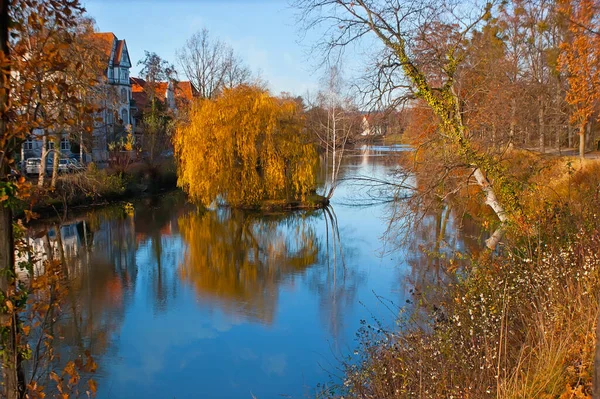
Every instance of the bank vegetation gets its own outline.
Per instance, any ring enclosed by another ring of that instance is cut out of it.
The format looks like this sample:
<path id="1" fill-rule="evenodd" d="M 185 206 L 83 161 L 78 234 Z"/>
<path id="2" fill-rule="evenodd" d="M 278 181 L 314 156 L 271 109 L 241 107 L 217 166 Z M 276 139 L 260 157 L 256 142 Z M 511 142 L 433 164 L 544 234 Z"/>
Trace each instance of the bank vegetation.
<path id="1" fill-rule="evenodd" d="M 419 288 L 410 307 L 400 309 L 399 325 L 390 329 L 373 322 L 363 330 L 363 346 L 358 359 L 349 360 L 343 385 L 324 395 L 361 398 L 559 398 L 592 397 L 593 380 L 599 293 L 598 226 L 600 166 L 586 154 L 597 146 L 600 47 L 598 3 L 586 0 L 484 2 L 420 1 L 298 0 L 302 29 L 325 29 L 326 33 L 314 46 L 330 59 L 358 47 L 369 55 L 359 91 L 370 105 L 403 109 L 406 125 L 402 139 L 415 150 L 402 158 L 396 179 L 397 203 L 390 221 L 390 237 L 405 239 L 432 213 L 452 210 L 458 221 L 465 214 L 479 222 L 486 232 L 482 250 L 449 254 L 440 249 L 440 238 L 425 252 L 440 259 L 441 271 L 450 283 Z M 562 149 L 578 146 L 572 157 L 562 157 Z"/>

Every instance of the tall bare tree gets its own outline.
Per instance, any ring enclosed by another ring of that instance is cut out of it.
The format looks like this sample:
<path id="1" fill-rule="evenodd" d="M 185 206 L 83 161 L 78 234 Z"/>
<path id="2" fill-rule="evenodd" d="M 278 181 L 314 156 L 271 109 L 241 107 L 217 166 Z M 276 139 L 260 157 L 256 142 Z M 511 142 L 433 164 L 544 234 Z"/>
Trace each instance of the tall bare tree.
<path id="1" fill-rule="evenodd" d="M 480 150 L 473 140 L 469 128 L 463 117 L 464 99 L 459 96 L 456 84 L 465 55 L 463 50 L 473 31 L 489 20 L 494 3 L 480 5 L 474 2 L 468 8 L 459 2 L 440 0 L 418 0 L 412 1 L 386 0 L 298 0 L 305 29 L 325 26 L 328 30 L 321 43 L 323 49 L 330 53 L 362 39 L 367 40 L 369 45 L 382 47 L 379 59 L 379 75 L 396 76 L 405 85 L 405 92 L 396 94 L 419 99 L 431 109 L 437 121 L 436 148 L 445 167 L 440 169 L 440 175 L 433 182 L 429 191 L 436 191 L 442 198 L 448 194 L 448 188 L 444 183 L 447 176 L 460 170 L 467 171 L 467 182 L 472 179 L 482 190 L 485 203 L 490 206 L 499 219 L 500 227 L 485 245 L 492 250 L 499 243 L 504 231 L 503 225 L 510 220 L 510 211 L 505 204 L 516 204 L 515 198 L 501 198 L 498 193 L 511 193 L 502 186 L 510 183 L 504 174 L 501 165 L 492 155 Z M 435 26 L 443 26 L 447 33 L 442 37 L 433 37 L 426 33 L 439 30 Z M 391 75 L 389 71 L 400 71 L 399 75 Z M 388 86 L 395 89 L 399 85 L 393 84 Z"/>
<path id="2" fill-rule="evenodd" d="M 203 29 L 190 37 L 182 48 L 177 51 L 177 57 L 183 73 L 186 77 L 199 91 L 201 98 L 212 98 L 224 88 L 231 88 L 240 84 L 249 82 L 251 75 L 250 69 L 235 55 L 233 49 L 227 44 L 211 37 L 207 29 Z"/>
<path id="3" fill-rule="evenodd" d="M 319 91 L 314 102 L 309 105 L 310 109 L 306 113 L 308 127 L 324 153 L 324 164 L 326 172 L 326 181 L 325 196 L 331 198 L 339 182 L 338 178 L 340 166 L 342 161 L 345 148 L 349 138 L 358 130 L 360 117 L 356 107 L 348 94 L 338 66 L 330 66 L 322 80 L 323 89 Z"/>
<path id="4" fill-rule="evenodd" d="M 142 65 L 141 76 L 146 80 L 144 90 L 148 100 L 143 110 L 143 116 L 142 123 L 144 131 L 144 136 L 143 145 L 145 149 L 149 154 L 149 161 L 153 162 L 157 151 L 161 149 L 167 144 L 169 124 L 173 118 L 172 110 L 170 110 L 167 98 L 170 88 L 174 95 L 176 87 L 176 74 L 174 66 L 170 64 L 155 53 L 146 51 L 144 59 L 139 61 L 137 65 Z"/>

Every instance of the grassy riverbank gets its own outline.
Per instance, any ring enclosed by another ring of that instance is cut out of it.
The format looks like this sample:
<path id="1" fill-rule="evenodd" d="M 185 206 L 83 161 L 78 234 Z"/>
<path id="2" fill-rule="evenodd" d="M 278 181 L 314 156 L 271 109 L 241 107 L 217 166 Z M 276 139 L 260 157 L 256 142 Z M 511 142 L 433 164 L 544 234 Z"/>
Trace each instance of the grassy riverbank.
<path id="1" fill-rule="evenodd" d="M 145 196 L 150 196 L 177 189 L 177 170 L 172 160 L 165 160 L 158 164 L 137 163 L 130 165 L 123 170 L 116 170 L 111 168 L 99 169 L 92 164 L 82 173 L 63 175 L 58 178 L 57 184 L 54 190 L 32 186 L 30 194 L 26 201 L 22 201 L 15 210 L 18 217 L 22 216 L 25 210 L 34 212 L 41 217 L 53 217 L 59 214 L 66 215 L 71 208 L 77 208 L 108 205 L 115 202 L 139 198 Z M 237 208 L 264 212 L 321 209 L 329 205 L 329 199 L 314 192 L 301 200 L 266 200 L 257 205 L 242 207 Z"/>
<path id="2" fill-rule="evenodd" d="M 259 205 L 242 207 L 237 208 L 266 212 L 279 211 L 308 210 L 326 208 L 329 204 L 329 200 L 327 197 L 314 193 L 312 193 L 302 200 L 268 200 L 262 201 Z"/>
<path id="3" fill-rule="evenodd" d="M 600 162 L 561 158 L 543 159 L 518 153 L 513 162 L 514 168 L 531 175 L 521 194 L 523 208 L 521 220 L 511 227 L 499 255 L 481 255 L 457 254 L 451 259 L 442 259 L 443 271 L 451 282 L 444 288 L 434 285 L 414 294 L 415 309 L 401 312 L 398 330 L 390 331 L 378 325 L 368 325 L 361 331 L 362 343 L 359 362 L 353 361 L 347 365 L 344 383 L 332 397 L 353 398 L 591 398 L 600 287 Z"/>
<path id="4" fill-rule="evenodd" d="M 33 186 L 28 197 L 15 210 L 17 215 L 22 215 L 25 210 L 33 211 L 42 217 L 46 215 L 54 216 L 58 213 L 66 214 L 70 208 L 105 205 L 110 203 L 159 193 L 176 189 L 177 177 L 176 168 L 172 160 L 168 159 L 156 164 L 138 163 L 132 164 L 125 168 L 117 170 L 113 168 L 99 169 L 93 164 L 89 165 L 87 170 L 80 173 L 63 175 L 58 178 L 55 190 Z"/>

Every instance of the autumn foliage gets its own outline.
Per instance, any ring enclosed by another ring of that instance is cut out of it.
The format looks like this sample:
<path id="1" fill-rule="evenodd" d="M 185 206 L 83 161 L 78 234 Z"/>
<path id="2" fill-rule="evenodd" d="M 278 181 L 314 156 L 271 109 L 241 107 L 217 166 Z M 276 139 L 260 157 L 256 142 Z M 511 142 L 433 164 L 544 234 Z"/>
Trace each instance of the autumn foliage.
<path id="1" fill-rule="evenodd" d="M 573 109 L 570 120 L 574 124 L 579 128 L 580 140 L 580 155 L 583 159 L 585 150 L 584 146 L 585 130 L 594 113 L 594 108 L 600 97 L 600 91 L 597 87 L 600 83 L 600 73 L 598 66 L 600 59 L 600 35 L 593 31 L 594 21 L 594 7 L 597 2 L 590 0 L 584 0 L 578 1 L 572 0 L 561 2 L 561 10 L 570 19 L 569 31 L 572 40 L 563 42 L 561 46 L 562 53 L 559 58 L 559 67 L 567 73 L 569 86 L 566 96 L 566 100 Z"/>
<path id="2" fill-rule="evenodd" d="M 178 161 L 178 183 L 188 194 L 192 200 L 206 207 L 214 202 L 225 203 L 232 206 L 256 206 L 267 200 L 295 201 L 304 199 L 314 187 L 317 156 L 314 147 L 307 142 L 303 134 L 303 120 L 297 103 L 274 97 L 262 89 L 244 85 L 233 89 L 225 90 L 222 95 L 213 100 L 201 100 L 192 106 L 188 121 L 178 126 L 174 138 L 174 146 Z"/>

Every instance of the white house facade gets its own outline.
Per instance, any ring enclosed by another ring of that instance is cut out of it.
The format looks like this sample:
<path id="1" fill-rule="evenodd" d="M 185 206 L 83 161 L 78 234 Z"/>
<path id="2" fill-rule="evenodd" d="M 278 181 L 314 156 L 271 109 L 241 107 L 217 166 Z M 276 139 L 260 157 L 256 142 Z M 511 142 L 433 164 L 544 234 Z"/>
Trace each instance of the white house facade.
<path id="1" fill-rule="evenodd" d="M 47 140 L 48 159 L 52 158 L 53 152 L 58 150 L 62 158 L 81 157 L 84 162 L 94 161 L 102 163 L 108 161 L 108 145 L 117 138 L 116 135 L 129 128 L 132 122 L 131 109 L 132 96 L 129 75 L 132 66 L 125 40 L 120 40 L 112 33 L 96 33 L 97 41 L 106 55 L 106 68 L 104 72 L 103 82 L 98 88 L 96 101 L 102 109 L 97 117 L 98 121 L 92 134 L 92 140 L 86 139 L 83 134 L 78 137 L 71 137 L 66 133 L 62 134 L 60 138 L 56 143 L 52 140 Z M 34 130 L 31 135 L 23 144 L 21 150 L 21 160 L 41 157 L 43 144 L 42 136 L 44 132 L 40 130 Z M 72 143 L 77 143 L 76 148 L 72 148 Z"/>
<path id="2" fill-rule="evenodd" d="M 21 159 L 25 160 L 31 158 L 37 158 L 41 157 L 42 153 L 43 139 L 42 141 L 43 131 L 39 129 L 35 129 L 32 134 L 22 145 L 21 150 Z M 71 143 L 67 135 L 62 134 L 57 146 L 54 140 L 49 140 L 46 144 L 48 152 L 48 159 L 52 159 L 54 151 L 60 151 L 61 158 L 70 158 L 77 154 L 72 153 Z"/>
<path id="3" fill-rule="evenodd" d="M 92 157 L 95 162 L 103 162 L 108 160 L 108 144 L 117 139 L 117 135 L 128 129 L 132 129 L 131 104 L 131 98 L 130 69 L 132 65 L 125 40 L 119 40 L 114 34 L 110 33 L 96 33 L 97 37 L 105 46 L 107 67 L 105 71 L 105 84 L 102 88 L 101 105 L 103 109 L 100 116 L 101 121 L 97 123 L 93 134 Z"/>

